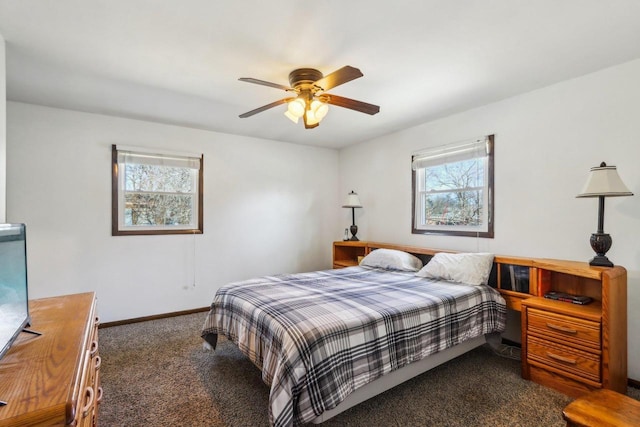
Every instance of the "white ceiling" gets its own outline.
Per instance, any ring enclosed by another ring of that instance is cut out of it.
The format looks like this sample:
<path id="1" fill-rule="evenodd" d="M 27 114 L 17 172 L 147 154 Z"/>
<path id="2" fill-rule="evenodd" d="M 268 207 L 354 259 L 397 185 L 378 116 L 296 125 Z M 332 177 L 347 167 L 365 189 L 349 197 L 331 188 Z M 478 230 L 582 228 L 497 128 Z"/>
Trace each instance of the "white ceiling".
<path id="1" fill-rule="evenodd" d="M 640 0 L 318 0 L 311 2 L 296 0 L 246 1 L 175 0 L 0 0 L 0 32 L 6 40 L 7 96 L 10 100 L 112 115 L 310 145 L 338 148 L 588 73 L 640 57 Z M 285 105 L 242 120 L 238 115 L 286 96 L 285 91 L 238 81 L 238 77 L 250 77 L 288 85 L 288 73 L 294 68 L 313 67 L 327 74 L 345 65 L 358 66 L 365 75 L 328 92 L 381 106 L 380 114 L 372 116 L 334 106 L 318 128 L 306 130 L 284 118 Z"/>

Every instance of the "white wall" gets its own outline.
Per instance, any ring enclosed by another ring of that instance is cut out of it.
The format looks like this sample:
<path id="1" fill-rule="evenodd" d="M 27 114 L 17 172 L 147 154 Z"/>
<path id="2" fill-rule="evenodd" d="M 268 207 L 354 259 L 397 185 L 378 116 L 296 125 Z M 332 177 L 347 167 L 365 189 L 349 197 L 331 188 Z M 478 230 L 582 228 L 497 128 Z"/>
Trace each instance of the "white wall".
<path id="1" fill-rule="evenodd" d="M 331 243 L 339 234 L 338 155 L 336 151 L 112 117 L 8 102 L 7 191 L 8 220 L 27 222 L 30 297 L 35 298 L 95 290 L 102 321 L 111 321 L 209 306 L 217 287 L 232 281 L 267 274 L 306 271 L 331 268 Z M 169 236 L 111 236 L 111 144 L 157 147 L 175 151 L 204 153 L 204 234 Z"/>
<path id="2" fill-rule="evenodd" d="M 616 166 L 622 179 L 636 196 L 606 199 L 604 231 L 612 235 L 613 245 L 607 256 L 614 262 L 628 269 L 628 334 L 629 378 L 640 379 L 640 346 L 640 176 L 640 59 L 549 87 L 425 124 L 344 149 L 340 154 L 341 189 L 344 194 L 353 188 L 358 192 L 364 208 L 357 211 L 356 219 L 361 239 L 456 250 L 489 251 L 500 254 L 588 261 L 593 256 L 588 239 L 597 227 L 597 199 L 575 199 L 587 179 L 589 168 L 603 161 Z M 488 134 L 495 134 L 495 239 L 411 235 L 411 153 L 426 147 L 436 146 Z"/>
<path id="3" fill-rule="evenodd" d="M 0 33 L 0 223 L 4 223 L 6 220 L 6 68 L 5 41 L 2 35 Z"/>

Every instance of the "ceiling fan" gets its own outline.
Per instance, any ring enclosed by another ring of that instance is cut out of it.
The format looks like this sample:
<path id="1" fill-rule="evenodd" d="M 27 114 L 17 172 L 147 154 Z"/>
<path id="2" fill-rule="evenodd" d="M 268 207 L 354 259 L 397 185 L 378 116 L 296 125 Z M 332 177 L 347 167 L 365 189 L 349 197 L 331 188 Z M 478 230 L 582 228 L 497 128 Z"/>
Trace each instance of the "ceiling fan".
<path id="1" fill-rule="evenodd" d="M 334 105 L 373 115 L 379 112 L 379 106 L 339 96 L 326 93 L 330 89 L 363 76 L 362 72 L 357 68 L 345 66 L 325 76 L 319 70 L 311 68 L 301 68 L 293 70 L 289 75 L 290 87 L 253 78 L 240 78 L 241 81 L 272 87 L 284 90 L 296 96 L 287 97 L 255 109 L 240 115 L 239 118 L 246 118 L 281 104 L 288 103 L 288 108 L 284 115 L 296 123 L 302 116 L 306 130 L 317 127 L 328 111 L 328 104 Z"/>

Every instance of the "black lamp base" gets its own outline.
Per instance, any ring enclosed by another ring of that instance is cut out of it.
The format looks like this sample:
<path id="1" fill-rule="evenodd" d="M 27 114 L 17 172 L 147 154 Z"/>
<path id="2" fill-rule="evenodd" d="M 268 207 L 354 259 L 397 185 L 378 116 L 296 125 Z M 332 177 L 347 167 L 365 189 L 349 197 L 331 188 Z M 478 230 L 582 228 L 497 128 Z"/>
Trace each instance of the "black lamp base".
<path id="1" fill-rule="evenodd" d="M 358 229 L 358 228 L 355 224 L 351 226 L 350 227 L 350 231 L 352 235 L 352 237 L 348 240 L 353 241 L 359 241 L 359 240 L 356 236 Z"/>
<path id="2" fill-rule="evenodd" d="M 589 262 L 590 265 L 595 266 L 609 267 L 613 267 L 614 265 L 605 255 L 607 251 L 611 248 L 612 244 L 612 239 L 609 234 L 603 233 L 598 232 L 591 235 L 590 242 L 592 249 L 596 252 L 596 256 Z"/>
<path id="3" fill-rule="evenodd" d="M 589 263 L 591 266 L 612 267 L 615 265 L 605 256 L 595 256 L 595 257 L 591 259 Z"/>

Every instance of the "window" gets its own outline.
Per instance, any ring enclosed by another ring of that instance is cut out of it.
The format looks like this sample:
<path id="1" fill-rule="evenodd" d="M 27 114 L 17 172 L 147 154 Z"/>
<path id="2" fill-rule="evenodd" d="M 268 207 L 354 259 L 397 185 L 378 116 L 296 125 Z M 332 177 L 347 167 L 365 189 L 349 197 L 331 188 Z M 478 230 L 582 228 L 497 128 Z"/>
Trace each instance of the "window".
<path id="1" fill-rule="evenodd" d="M 193 156 L 181 154 L 159 153 L 140 148 L 130 149 L 112 145 L 112 235 L 188 234 L 203 232 L 203 211 L 202 207 L 203 191 L 203 156 Z"/>
<path id="2" fill-rule="evenodd" d="M 490 135 L 478 139 L 422 151 L 413 155 L 412 164 L 413 195 L 412 200 L 412 234 L 439 234 L 493 238 L 493 201 L 494 195 L 493 182 L 494 136 Z"/>

